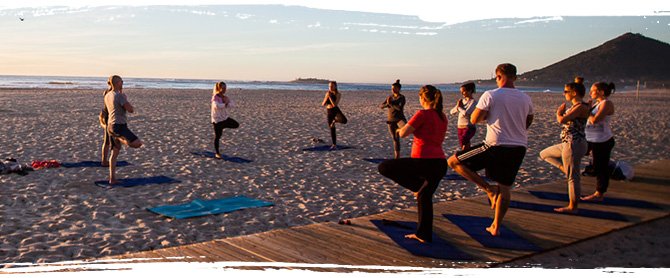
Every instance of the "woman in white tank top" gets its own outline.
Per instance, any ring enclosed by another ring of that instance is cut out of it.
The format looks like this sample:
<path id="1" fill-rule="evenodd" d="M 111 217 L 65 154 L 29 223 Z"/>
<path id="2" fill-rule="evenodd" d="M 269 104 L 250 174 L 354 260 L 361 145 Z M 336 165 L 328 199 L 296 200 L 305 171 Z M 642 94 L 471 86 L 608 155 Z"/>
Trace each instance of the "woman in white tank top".
<path id="1" fill-rule="evenodd" d="M 588 147 L 592 154 L 594 171 L 596 175 L 596 192 L 580 199 L 584 200 L 602 201 L 604 198 L 604 194 L 608 189 L 610 172 L 608 166 L 612 150 L 615 144 L 613 134 L 610 125 L 611 118 L 614 113 L 614 104 L 607 98 L 615 91 L 615 87 L 613 83 L 597 82 L 591 88 L 590 93 L 591 99 L 595 102 L 591 110 L 591 114 L 588 119 L 585 130 L 585 135 L 588 143 Z"/>

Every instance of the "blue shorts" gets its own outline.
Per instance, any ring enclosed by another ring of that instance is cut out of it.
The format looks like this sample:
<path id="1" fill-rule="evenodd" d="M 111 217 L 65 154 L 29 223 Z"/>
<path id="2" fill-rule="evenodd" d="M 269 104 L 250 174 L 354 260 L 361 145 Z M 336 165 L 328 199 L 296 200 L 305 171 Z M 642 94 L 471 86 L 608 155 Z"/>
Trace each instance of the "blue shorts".
<path id="1" fill-rule="evenodd" d="M 130 143 L 138 139 L 138 137 L 128 129 L 127 124 L 115 124 L 111 126 L 111 130 L 108 130 L 109 134 L 113 137 L 113 139 L 123 139 L 128 143 Z M 113 147 L 114 145 L 114 141 L 116 141 L 117 140 L 112 140 L 113 142 Z"/>
<path id="2" fill-rule="evenodd" d="M 525 156 L 526 148 L 522 146 L 489 146 L 485 144 L 478 144 L 468 150 L 456 152 L 456 157 L 464 166 L 473 171 L 478 171 L 484 168 L 487 177 L 503 185 L 510 186 L 514 183 L 516 176 Z"/>

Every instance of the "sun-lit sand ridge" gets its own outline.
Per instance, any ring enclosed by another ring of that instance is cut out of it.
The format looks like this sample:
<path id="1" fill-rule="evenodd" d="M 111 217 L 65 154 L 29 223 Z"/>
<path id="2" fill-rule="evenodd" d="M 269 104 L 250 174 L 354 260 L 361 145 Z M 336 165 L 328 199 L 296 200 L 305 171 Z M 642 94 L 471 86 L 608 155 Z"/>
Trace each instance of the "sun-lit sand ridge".
<path id="1" fill-rule="evenodd" d="M 129 126 L 146 144 L 140 149 L 123 150 L 119 158 L 133 165 L 118 168 L 118 178 L 132 178 L 165 175 L 181 181 L 177 184 L 152 185 L 106 190 L 93 185 L 93 181 L 107 179 L 107 168 L 65 168 L 38 170 L 26 176 L 0 175 L 0 263 L 21 262 L 46 262 L 97 257 L 174 246 L 318 222 L 331 221 L 415 206 L 411 194 L 377 173 L 377 165 L 362 159 L 392 157 L 391 143 L 385 123 L 386 111 L 377 108 L 388 92 L 343 92 L 341 107 L 349 119 L 348 125 L 338 125 L 338 144 L 355 148 L 332 152 L 305 152 L 301 149 L 314 146 L 313 139 L 330 140 L 325 118 L 325 109 L 319 106 L 324 92 L 228 90 L 239 106 L 230 114 L 242 125 L 236 130 L 224 130 L 222 153 L 254 161 L 243 164 L 192 156 L 191 151 L 210 150 L 213 133 L 209 118 L 210 90 L 128 90 L 127 94 L 138 112 L 129 117 Z M 13 157 L 23 162 L 52 159 L 65 163 L 99 159 L 102 130 L 97 122 L 97 114 L 102 106 L 101 92 L 96 90 L 4 90 L 0 91 L 0 158 Z M 635 164 L 670 157 L 667 104 L 670 99 L 666 92 L 644 92 L 639 102 L 632 93 L 615 93 L 612 99 L 617 107 L 613 123 L 616 140 L 613 157 Z M 530 130 L 530 145 L 515 187 L 564 179 L 557 170 L 538 158 L 539 150 L 559 141 L 559 127 L 554 118 L 555 109 L 564 98 L 559 94 L 531 93 L 535 107 L 535 120 Z M 220 198 L 241 195 L 273 202 L 273 207 L 250 209 L 221 215 L 179 220 L 172 220 L 145 211 L 146 207 L 189 202 L 195 198 Z M 444 181 L 435 195 L 435 201 L 445 201 L 482 194 L 470 182 Z M 443 147 L 448 154 L 457 148 L 455 118 L 450 117 L 448 136 Z M 403 91 L 408 100 L 406 111 L 408 118 L 418 109 L 417 92 Z M 454 91 L 445 95 L 445 109 L 451 108 L 458 96 Z M 404 138 L 402 153 L 405 157 L 409 155 L 411 141 Z M 486 127 L 479 126 L 476 141 L 482 140 Z"/>

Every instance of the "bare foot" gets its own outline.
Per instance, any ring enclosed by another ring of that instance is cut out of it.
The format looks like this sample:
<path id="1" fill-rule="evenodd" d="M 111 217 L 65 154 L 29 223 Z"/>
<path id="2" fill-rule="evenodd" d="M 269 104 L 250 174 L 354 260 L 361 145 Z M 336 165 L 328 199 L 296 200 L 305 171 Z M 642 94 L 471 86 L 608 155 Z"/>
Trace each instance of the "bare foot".
<path id="1" fill-rule="evenodd" d="M 604 195 L 602 195 L 597 192 L 587 196 L 579 198 L 584 201 L 603 201 L 604 199 Z"/>
<path id="2" fill-rule="evenodd" d="M 337 149 L 337 145 L 331 145 L 330 150 L 336 150 Z"/>
<path id="3" fill-rule="evenodd" d="M 560 208 L 555 208 L 554 211 L 560 213 L 572 214 L 576 214 L 578 211 L 578 209 L 566 207 L 562 207 Z"/>
<path id="4" fill-rule="evenodd" d="M 215 158 L 218 159 L 222 159 L 222 158 L 221 154 L 217 154 L 219 153 L 215 154 Z"/>
<path id="5" fill-rule="evenodd" d="M 497 236 L 499 234 L 499 230 L 495 227 L 492 225 L 488 227 L 487 226 L 486 231 L 487 231 L 493 236 Z"/>
<path id="6" fill-rule="evenodd" d="M 426 243 L 426 241 L 420 238 L 414 234 L 408 234 L 404 236 L 406 237 L 404 238 L 410 239 L 414 239 L 420 242 L 421 243 Z"/>
<path id="7" fill-rule="evenodd" d="M 109 185 L 112 185 L 120 183 L 117 181 L 119 180 L 114 179 L 110 179 L 109 181 Z"/>

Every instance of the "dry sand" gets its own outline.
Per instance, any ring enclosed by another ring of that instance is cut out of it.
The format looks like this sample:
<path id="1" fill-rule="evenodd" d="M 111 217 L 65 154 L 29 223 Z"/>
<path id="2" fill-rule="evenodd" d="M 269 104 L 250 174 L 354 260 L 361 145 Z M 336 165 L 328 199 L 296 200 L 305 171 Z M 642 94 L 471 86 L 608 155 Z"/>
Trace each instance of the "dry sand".
<path id="1" fill-rule="evenodd" d="M 338 125 L 338 145 L 353 145 L 353 149 L 330 152 L 305 152 L 301 149 L 314 146 L 313 139 L 330 140 L 325 118 L 325 109 L 319 105 L 325 92 L 228 90 L 238 106 L 230 115 L 242 125 L 236 130 L 224 130 L 221 152 L 254 161 L 244 164 L 192 156 L 191 151 L 211 150 L 213 133 L 209 118 L 210 90 L 140 90 L 126 89 L 126 93 L 137 112 L 129 116 L 129 126 L 146 144 L 140 149 L 123 150 L 119 158 L 133 165 L 118 168 L 118 178 L 133 178 L 164 175 L 179 180 L 177 184 L 152 185 L 106 190 L 93 185 L 94 181 L 107 179 L 107 168 L 63 168 L 38 170 L 26 176 L 0 175 L 0 263 L 23 262 L 49 262 L 98 257 L 168 247 L 313 223 L 349 218 L 415 206 L 411 194 L 378 174 L 376 165 L 363 158 L 392 158 L 391 142 L 385 123 L 386 111 L 377 107 L 389 92 L 343 92 L 341 107 L 349 119 L 348 125 Z M 0 93 L 0 158 L 13 157 L 23 162 L 52 159 L 64 162 L 99 160 L 102 131 L 96 120 L 102 104 L 101 90 L 16 90 L 2 89 Z M 666 92 L 646 92 L 638 102 L 634 94 L 618 93 L 612 97 L 617 111 L 612 123 L 617 140 L 612 158 L 636 164 L 670 157 L 667 105 L 670 99 Z M 560 172 L 538 158 L 539 151 L 559 141 L 559 127 L 553 116 L 563 97 L 559 94 L 531 93 L 536 111 L 529 137 L 529 148 L 515 185 L 519 187 L 563 179 Z M 273 207 L 250 209 L 226 214 L 180 220 L 172 220 L 147 212 L 146 207 L 185 203 L 197 198 L 208 199 L 235 196 L 242 195 L 275 203 Z M 472 184 L 459 181 L 444 181 L 435 195 L 434 201 L 446 201 L 482 194 Z M 450 154 L 457 146 L 455 118 L 450 117 L 449 134 L 443 147 Z M 406 116 L 410 117 L 419 107 L 416 92 L 407 92 Z M 454 92 L 445 95 L 445 108 L 449 109 L 459 96 Z M 402 156 L 409 156 L 411 140 L 402 139 Z M 597 261 L 605 267 L 610 262 L 608 256 L 627 256 L 619 254 L 610 254 Z M 486 128 L 480 125 L 475 141 L 482 140 Z M 667 232 L 662 231 L 666 241 L 661 246 L 667 250 Z M 559 262 L 559 266 L 570 267 L 572 262 Z M 670 266 L 667 260 L 656 266 Z"/>

